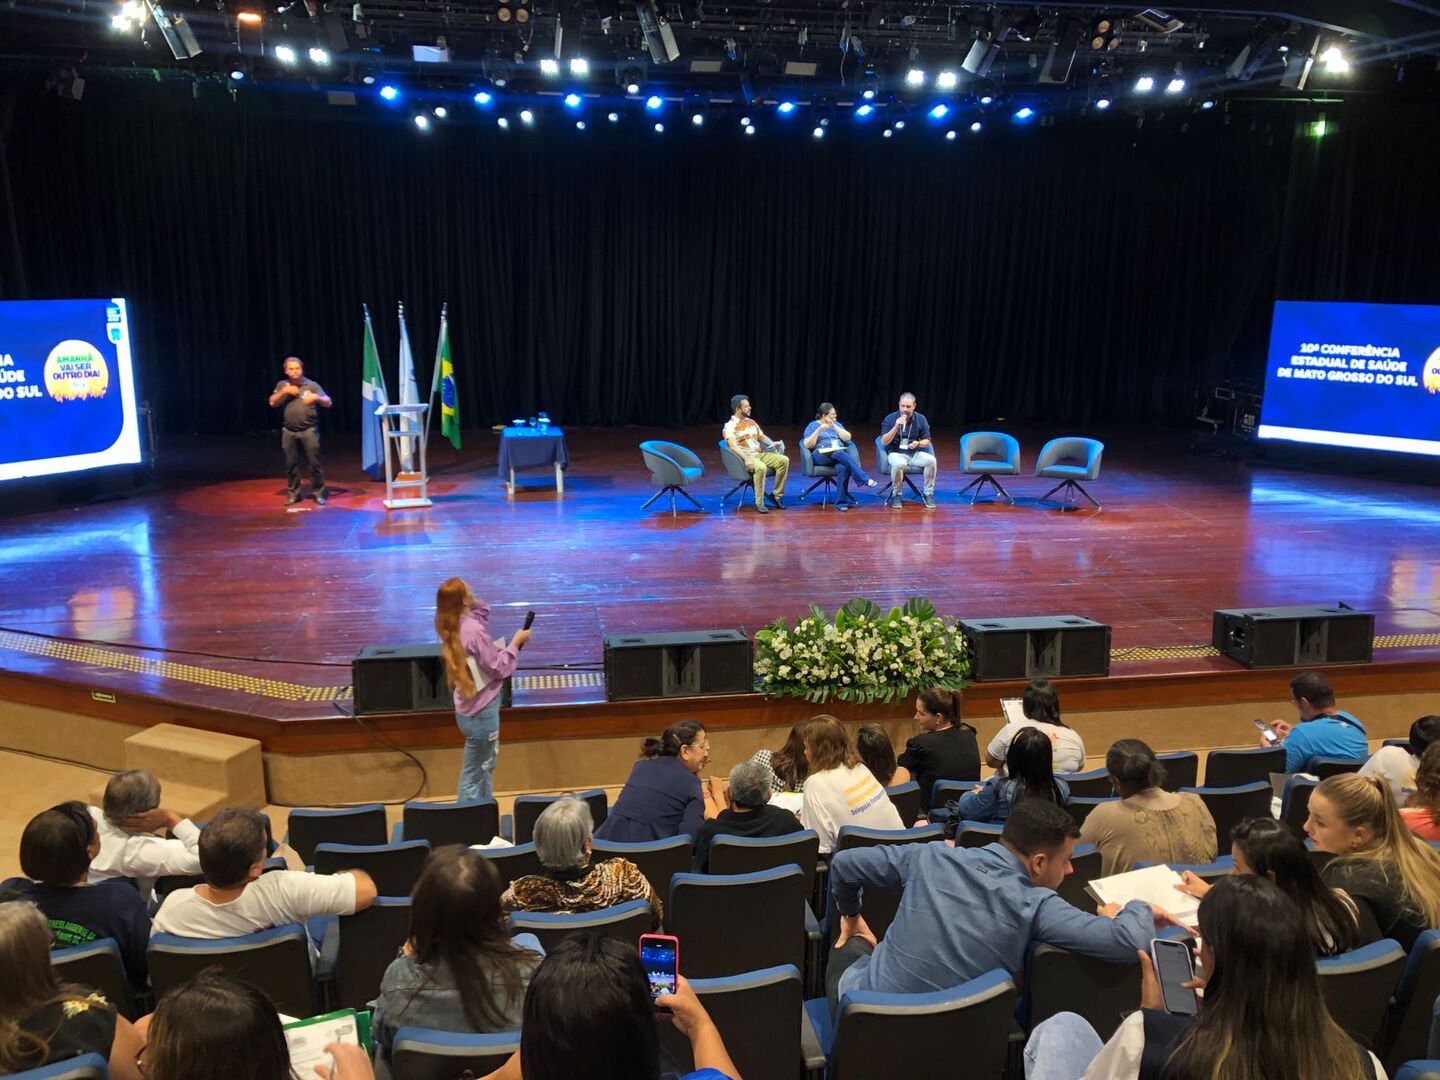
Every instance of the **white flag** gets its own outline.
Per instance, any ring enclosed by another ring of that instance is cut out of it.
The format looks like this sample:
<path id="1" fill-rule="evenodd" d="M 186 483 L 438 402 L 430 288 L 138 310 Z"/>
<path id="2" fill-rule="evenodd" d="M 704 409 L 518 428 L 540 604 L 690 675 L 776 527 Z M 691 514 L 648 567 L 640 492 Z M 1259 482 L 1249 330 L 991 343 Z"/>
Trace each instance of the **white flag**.
<path id="1" fill-rule="evenodd" d="M 399 404 L 419 404 L 418 387 L 403 309 L 403 302 L 399 306 L 400 341 L 399 352 Z M 415 457 L 418 439 L 414 438 L 401 438 L 397 440 L 401 472 L 415 472 L 417 467 Z M 418 425 L 414 419 L 401 417 L 400 422 L 401 430 L 418 430 Z"/>

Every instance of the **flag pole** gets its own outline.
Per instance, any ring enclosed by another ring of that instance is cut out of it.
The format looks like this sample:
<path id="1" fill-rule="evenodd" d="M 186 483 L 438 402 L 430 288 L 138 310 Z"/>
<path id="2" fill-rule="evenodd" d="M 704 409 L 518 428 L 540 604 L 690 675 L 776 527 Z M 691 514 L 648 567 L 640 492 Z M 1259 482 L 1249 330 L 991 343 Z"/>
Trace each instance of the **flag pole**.
<path id="1" fill-rule="evenodd" d="M 445 339 L 445 331 L 448 315 L 448 302 L 442 302 L 441 332 L 437 339 L 437 345 L 432 374 L 432 384 L 429 399 L 429 407 L 426 413 L 426 430 L 427 443 L 430 430 L 431 421 L 435 408 L 435 397 L 440 385 L 441 374 L 440 370 L 441 362 L 440 351 Z"/>

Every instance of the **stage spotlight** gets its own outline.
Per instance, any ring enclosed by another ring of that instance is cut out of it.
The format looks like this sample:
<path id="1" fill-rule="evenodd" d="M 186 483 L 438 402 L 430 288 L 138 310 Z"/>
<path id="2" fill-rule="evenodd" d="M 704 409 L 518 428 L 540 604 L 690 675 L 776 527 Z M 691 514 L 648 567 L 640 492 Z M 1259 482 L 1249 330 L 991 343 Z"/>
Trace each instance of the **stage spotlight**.
<path id="1" fill-rule="evenodd" d="M 663 99 L 657 95 L 650 95 L 647 99 L 645 103 L 647 109 L 652 111 L 659 110 L 663 104 Z"/>
<path id="2" fill-rule="evenodd" d="M 954 129 L 947 131 L 945 137 L 947 141 L 954 141 L 958 135 Z"/>
<path id="3" fill-rule="evenodd" d="M 1201 104 L 1201 109 L 1208 111 L 1214 109 L 1216 102 L 1212 99 L 1206 99 Z"/>
<path id="4" fill-rule="evenodd" d="M 1153 92 L 1155 85 L 1155 81 L 1153 77 L 1148 75 L 1138 77 L 1134 84 L 1133 89 L 1136 94 L 1147 94 Z"/>
<path id="5" fill-rule="evenodd" d="M 308 53 L 308 57 L 313 64 L 323 67 L 329 65 L 331 61 L 330 53 L 326 50 L 317 46 L 309 48 Z"/>
<path id="6" fill-rule="evenodd" d="M 778 111 L 782 114 L 788 115 L 794 111 L 796 107 L 794 102 L 790 101 L 783 101 L 778 106 Z"/>
<path id="7" fill-rule="evenodd" d="M 439 119 L 444 119 L 448 117 L 448 109 L 443 106 L 436 106 L 433 111 L 434 116 Z"/>
<path id="8" fill-rule="evenodd" d="M 757 130 L 753 124 L 746 124 L 743 132 L 748 136 L 753 136 Z"/>
<path id="9" fill-rule="evenodd" d="M 827 100 L 822 99 L 814 104 L 812 114 L 820 127 L 828 127 L 835 116 L 834 106 Z"/>
<path id="10" fill-rule="evenodd" d="M 578 57 L 570 58 L 569 65 L 569 71 L 572 76 L 583 78 L 589 76 L 589 65 L 586 59 Z"/>
<path id="11" fill-rule="evenodd" d="M 938 73 L 935 84 L 938 89 L 945 90 L 950 90 L 955 88 L 958 84 L 958 74 L 953 71 L 946 70 Z"/>
<path id="12" fill-rule="evenodd" d="M 493 97 L 490 93 L 482 90 L 474 94 L 473 99 L 477 106 L 487 106 L 492 103 Z"/>
<path id="13" fill-rule="evenodd" d="M 392 84 L 386 84 L 381 86 L 378 92 L 380 97 L 387 102 L 393 102 L 399 99 L 400 95 L 399 89 Z"/>
<path id="14" fill-rule="evenodd" d="M 620 118 L 618 113 L 613 111 L 607 114 L 607 120 L 612 123 L 617 123 Z"/>
<path id="15" fill-rule="evenodd" d="M 418 114 L 413 117 L 413 121 L 416 127 L 422 131 L 429 131 L 431 126 L 429 117 L 423 114 Z"/>
<path id="16" fill-rule="evenodd" d="M 250 26 L 258 26 L 262 24 L 263 18 L 259 12 L 248 10 L 237 12 L 236 17 L 237 22 L 243 25 Z"/>
<path id="17" fill-rule="evenodd" d="M 621 86 L 627 95 L 634 96 L 639 95 L 644 86 L 647 76 L 647 69 L 643 62 L 632 60 L 616 68 L 617 83 Z"/>
<path id="18" fill-rule="evenodd" d="M 1315 138 L 1324 138 L 1328 133 L 1328 125 L 1326 119 L 1322 117 L 1310 123 L 1307 128 L 1309 135 Z"/>
<path id="19" fill-rule="evenodd" d="M 111 19 L 111 27 L 120 32 L 128 32 L 138 26 L 143 24 L 148 15 L 146 8 L 136 0 L 125 0 L 120 9 Z"/>
<path id="20" fill-rule="evenodd" d="M 936 120 L 942 119 L 949 113 L 949 106 L 944 103 L 938 103 L 929 110 L 929 115 Z"/>
<path id="21" fill-rule="evenodd" d="M 866 100 L 873 100 L 877 95 L 881 86 L 880 76 L 873 67 L 866 67 L 859 81 L 859 85 L 861 89 L 861 96 Z"/>
<path id="22" fill-rule="evenodd" d="M 747 115 L 742 117 L 739 122 L 742 127 L 747 127 L 751 126 L 752 121 L 751 117 Z"/>
<path id="23" fill-rule="evenodd" d="M 971 132 L 977 134 L 983 130 L 983 124 L 979 121 L 971 122 L 970 129 Z"/>
<path id="24" fill-rule="evenodd" d="M 888 127 L 882 131 L 882 136 L 887 139 L 893 137 L 893 132 L 892 128 Z"/>
<path id="25" fill-rule="evenodd" d="M 286 66 L 293 66 L 298 60 L 298 55 L 294 47 L 287 44 L 276 45 L 273 51 L 273 57 L 279 63 Z"/>
<path id="26" fill-rule="evenodd" d="M 586 130 L 586 122 L 583 120 L 578 120 L 575 125 L 578 130 L 582 131 Z"/>
<path id="27" fill-rule="evenodd" d="M 1023 122 L 1027 121 L 1034 117 L 1035 112 L 1031 107 L 1025 106 L 1019 109 L 1013 114 L 1016 121 Z"/>
<path id="28" fill-rule="evenodd" d="M 1349 73 L 1351 66 L 1350 62 L 1338 45 L 1332 45 L 1324 51 L 1321 57 L 1328 73 L 1337 74 Z"/>
<path id="29" fill-rule="evenodd" d="M 665 128 L 664 124 L 658 122 L 654 124 L 654 130 L 657 134 L 664 132 Z"/>
<path id="30" fill-rule="evenodd" d="M 482 70 L 486 77 L 498 88 L 505 88 L 513 78 L 513 66 L 507 61 L 492 57 L 482 60 Z"/>
<path id="31" fill-rule="evenodd" d="M 231 80 L 236 82 L 243 81 L 247 75 L 241 68 L 236 68 L 231 71 L 229 76 Z"/>
<path id="32" fill-rule="evenodd" d="M 918 87 L 923 86 L 926 80 L 926 73 L 923 69 L 912 68 L 907 71 L 905 78 L 906 85 L 912 87 Z"/>
<path id="33" fill-rule="evenodd" d="M 1102 111 L 1107 110 L 1112 106 L 1112 100 L 1107 96 L 1103 96 L 1096 99 L 1095 105 L 1097 109 Z"/>
<path id="34" fill-rule="evenodd" d="M 1187 82 L 1177 65 L 1177 70 L 1167 84 L 1165 92 L 1169 95 L 1178 95 L 1184 92 L 1187 86 Z"/>
<path id="35" fill-rule="evenodd" d="M 566 106 L 572 109 L 578 108 L 582 102 L 582 98 L 578 93 L 570 92 L 563 99 Z"/>
<path id="36" fill-rule="evenodd" d="M 895 130 L 903 130 L 906 125 L 905 121 L 902 119 L 894 122 L 893 126 Z"/>
<path id="37" fill-rule="evenodd" d="M 503 130 L 508 131 L 510 126 L 509 118 L 502 116 L 497 119 L 497 126 Z"/>
<path id="38" fill-rule="evenodd" d="M 705 121 L 703 113 L 697 111 L 691 114 L 691 125 L 698 127 L 703 125 Z"/>
<path id="39" fill-rule="evenodd" d="M 818 125 L 812 129 L 812 137 L 816 139 L 822 139 L 825 134 L 825 129 Z"/>
<path id="40" fill-rule="evenodd" d="M 543 58 L 539 61 L 541 74 L 546 77 L 557 77 L 560 73 L 560 67 L 558 61 L 553 58 Z"/>
<path id="41" fill-rule="evenodd" d="M 867 104 L 860 104 L 855 110 L 855 115 L 860 118 L 865 118 L 872 114 L 874 110 L 872 105 Z"/>
<path id="42" fill-rule="evenodd" d="M 523 124 L 529 126 L 533 126 L 534 120 L 534 114 L 530 109 L 525 109 L 520 112 L 519 117 Z"/>

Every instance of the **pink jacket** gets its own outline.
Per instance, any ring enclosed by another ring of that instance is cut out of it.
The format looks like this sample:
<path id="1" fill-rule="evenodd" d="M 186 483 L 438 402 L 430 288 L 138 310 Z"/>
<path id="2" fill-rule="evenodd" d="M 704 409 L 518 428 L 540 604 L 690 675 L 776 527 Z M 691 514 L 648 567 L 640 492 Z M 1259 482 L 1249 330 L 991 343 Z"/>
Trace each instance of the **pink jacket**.
<path id="1" fill-rule="evenodd" d="M 455 709 L 460 715 L 475 716 L 501 693 L 503 681 L 515 671 L 518 660 L 518 649 L 512 644 L 500 650 L 488 634 L 489 606 L 482 601 L 477 600 L 474 607 L 462 617 L 459 630 L 461 643 L 467 655 L 473 658 L 480 672 L 477 693 L 467 698 L 458 687 L 453 692 Z"/>

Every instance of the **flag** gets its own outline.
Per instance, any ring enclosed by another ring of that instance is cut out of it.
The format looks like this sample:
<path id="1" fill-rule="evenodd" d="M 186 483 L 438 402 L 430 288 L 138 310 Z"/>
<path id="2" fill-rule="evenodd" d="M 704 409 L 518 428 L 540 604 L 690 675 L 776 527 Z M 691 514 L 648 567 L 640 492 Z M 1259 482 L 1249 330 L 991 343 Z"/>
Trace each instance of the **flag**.
<path id="1" fill-rule="evenodd" d="M 368 306 L 364 306 L 365 318 L 362 374 L 362 467 L 372 479 L 379 480 L 384 472 L 383 420 L 374 415 L 375 409 L 388 403 L 388 399 Z"/>
<path id="2" fill-rule="evenodd" d="M 412 355 L 403 310 L 403 302 L 399 306 L 400 341 L 399 356 L 399 404 L 419 404 L 418 391 Z M 414 437 L 397 439 L 401 472 L 412 473 L 416 471 L 415 453 L 417 441 Z M 419 431 L 412 419 L 400 417 L 401 429 Z"/>
<path id="3" fill-rule="evenodd" d="M 432 413 L 435 406 L 435 397 L 438 389 L 440 395 L 441 433 L 457 450 L 461 449 L 461 439 L 459 423 L 457 390 L 454 377 L 448 338 L 448 323 L 447 306 L 442 306 L 441 320 L 430 399 Z"/>

